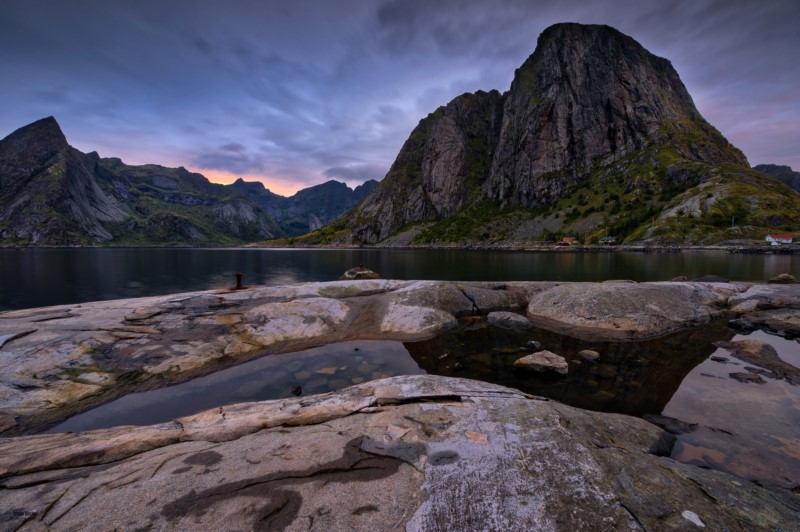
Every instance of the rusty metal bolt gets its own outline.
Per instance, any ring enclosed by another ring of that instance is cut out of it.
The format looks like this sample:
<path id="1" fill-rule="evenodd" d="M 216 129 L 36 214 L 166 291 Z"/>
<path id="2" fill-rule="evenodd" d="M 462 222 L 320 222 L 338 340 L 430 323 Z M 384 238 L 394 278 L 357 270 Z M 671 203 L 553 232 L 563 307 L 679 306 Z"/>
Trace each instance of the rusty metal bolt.
<path id="1" fill-rule="evenodd" d="M 245 288 L 242 284 L 242 278 L 245 274 L 238 272 L 237 272 L 233 274 L 236 278 L 236 285 L 234 289 L 236 290 L 240 290 Z"/>

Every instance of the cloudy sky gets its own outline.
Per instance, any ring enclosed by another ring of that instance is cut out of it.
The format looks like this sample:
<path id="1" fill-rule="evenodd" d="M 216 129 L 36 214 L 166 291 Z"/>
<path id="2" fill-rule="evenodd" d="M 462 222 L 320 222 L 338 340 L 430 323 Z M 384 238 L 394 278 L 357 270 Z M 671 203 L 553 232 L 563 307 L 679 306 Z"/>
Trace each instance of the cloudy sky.
<path id="1" fill-rule="evenodd" d="M 33 120 L 55 115 L 71 144 L 83 151 L 98 151 L 101 156 L 118 156 L 130 164 L 153 163 L 191 168 L 221 183 L 240 177 L 262 180 L 273 191 L 285 194 L 334 178 L 355 185 L 369 178 L 382 179 L 407 136 L 421 118 L 465 91 L 508 89 L 515 69 L 532 53 L 539 33 L 554 22 L 606 23 L 630 35 L 655 54 L 671 59 L 703 115 L 747 155 L 752 164 L 769 162 L 800 167 L 800 0 L 669 0 L 519 1 L 427 0 L 206 0 L 1 0 L 0 5 L 0 138 Z"/>

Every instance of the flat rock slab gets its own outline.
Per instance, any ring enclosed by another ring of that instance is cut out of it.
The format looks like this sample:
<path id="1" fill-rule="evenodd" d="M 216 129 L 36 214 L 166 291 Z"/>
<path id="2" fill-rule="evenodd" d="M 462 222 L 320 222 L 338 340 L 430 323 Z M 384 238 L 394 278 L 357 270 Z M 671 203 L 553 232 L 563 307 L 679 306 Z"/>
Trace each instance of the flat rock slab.
<path id="1" fill-rule="evenodd" d="M 786 490 L 762 487 L 725 474 L 681 464 L 659 455 L 668 454 L 675 438 L 648 422 L 626 416 L 587 412 L 493 385 L 445 377 L 411 376 L 382 380 L 334 393 L 305 398 L 228 406 L 162 425 L 111 429 L 84 433 L 21 437 L 0 441 L 0 505 L 5 529 L 180 529 L 227 530 L 256 529 L 372 530 L 381 529 L 433 530 L 688 530 L 700 525 L 709 530 L 793 529 L 800 520 L 798 496 Z"/>
<path id="2" fill-rule="evenodd" d="M 558 286 L 532 296 L 527 309 L 527 315 L 535 325 L 573 336 L 591 340 L 598 339 L 635 340 L 659 336 L 686 327 L 706 323 L 723 313 L 729 296 L 744 291 L 743 286 L 724 284 L 667 282 L 663 283 L 577 283 Z"/>
<path id="3" fill-rule="evenodd" d="M 742 293 L 732 296 L 727 303 L 732 311 L 738 313 L 747 313 L 759 310 L 764 310 L 784 308 L 789 308 L 800 309 L 800 285 L 795 284 L 789 285 L 767 285 L 759 284 L 750 287 Z"/>

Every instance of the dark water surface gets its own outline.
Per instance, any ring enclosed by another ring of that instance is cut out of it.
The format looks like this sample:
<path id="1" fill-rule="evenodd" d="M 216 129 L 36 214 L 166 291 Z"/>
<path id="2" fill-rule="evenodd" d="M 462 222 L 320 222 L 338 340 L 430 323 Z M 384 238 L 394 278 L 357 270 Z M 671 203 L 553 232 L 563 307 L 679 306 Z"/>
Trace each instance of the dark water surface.
<path id="1" fill-rule="evenodd" d="M 763 281 L 779 273 L 790 273 L 800 277 L 800 255 L 738 255 L 702 252 L 664 253 L 610 252 L 531 252 L 444 250 L 204 249 L 121 248 L 68 248 L 64 249 L 0 249 L 0 310 L 16 309 L 99 300 L 146 296 L 225 287 L 234 285 L 233 272 L 244 272 L 246 284 L 273 285 L 301 282 L 337 280 L 345 270 L 360 264 L 380 273 L 383 278 L 478 281 L 552 280 L 565 281 L 598 281 L 610 279 L 630 279 L 638 281 L 660 281 L 683 275 L 691 279 L 710 274 L 741 281 Z"/>
<path id="2" fill-rule="evenodd" d="M 408 343 L 389 341 L 349 341 L 289 354 L 271 355 L 172 387 L 131 394 L 67 420 L 48 432 L 79 431 L 130 424 L 141 425 L 163 422 L 222 405 L 319 393 L 340 389 L 354 384 L 395 375 L 430 374 L 468 378 L 504 385 L 585 409 L 634 415 L 661 414 L 699 425 L 695 431 L 680 435 L 673 454 L 674 459 L 734 473 L 742 477 L 791 487 L 800 485 L 800 387 L 767 378 L 767 384 L 743 384 L 728 376 L 747 365 L 711 345 L 715 340 L 761 339 L 773 344 L 783 360 L 800 367 L 800 343 L 759 332 L 746 336 L 737 335 L 723 321 L 642 342 L 588 342 L 542 330 L 514 331 L 488 326 L 485 320 L 470 322 L 463 320 L 460 328 L 427 341 Z M 545 348 L 567 358 L 570 372 L 566 377 L 514 368 L 513 361 L 531 352 L 526 342 L 536 339 Z M 577 353 L 584 349 L 594 349 L 601 354 L 598 362 L 586 362 Z M 727 357 L 727 364 L 709 359 L 711 355 Z"/>

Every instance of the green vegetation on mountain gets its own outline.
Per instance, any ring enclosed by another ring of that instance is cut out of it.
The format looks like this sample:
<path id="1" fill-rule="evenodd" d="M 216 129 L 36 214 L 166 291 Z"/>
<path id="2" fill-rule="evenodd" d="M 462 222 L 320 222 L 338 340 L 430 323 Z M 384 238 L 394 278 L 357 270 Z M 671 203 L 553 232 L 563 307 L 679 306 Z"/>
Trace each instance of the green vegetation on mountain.
<path id="1" fill-rule="evenodd" d="M 100 158 L 96 153 L 84 154 L 69 145 L 55 119 L 49 117 L 17 130 L 0 142 L 0 245 L 10 246 L 135 245 L 181 246 L 186 245 L 234 245 L 305 232 L 337 217 L 370 191 L 376 182 L 368 182 L 353 191 L 344 184 L 333 181 L 301 191 L 290 199 L 270 193 L 261 183 L 247 183 L 241 180 L 229 186 L 209 182 L 205 177 L 182 168 L 168 168 L 156 165 L 130 166 L 115 158 Z M 278 225 L 270 210 L 251 198 L 253 189 L 258 200 L 271 197 L 290 206 Z"/>
<path id="2" fill-rule="evenodd" d="M 800 196 L 781 183 L 750 168 L 745 156 L 701 116 L 668 60 L 652 55 L 634 40 L 607 26 L 559 24 L 544 30 L 533 53 L 517 71 L 508 93 L 493 91 L 461 95 L 422 120 L 403 146 L 387 176 L 369 197 L 337 221 L 297 240 L 297 244 L 411 244 L 426 245 L 528 243 L 557 240 L 568 234 L 586 242 L 599 242 L 604 236 L 615 236 L 619 242 L 705 244 L 729 241 L 762 240 L 769 231 L 799 231 Z M 780 169 L 784 182 L 793 177 Z"/>

